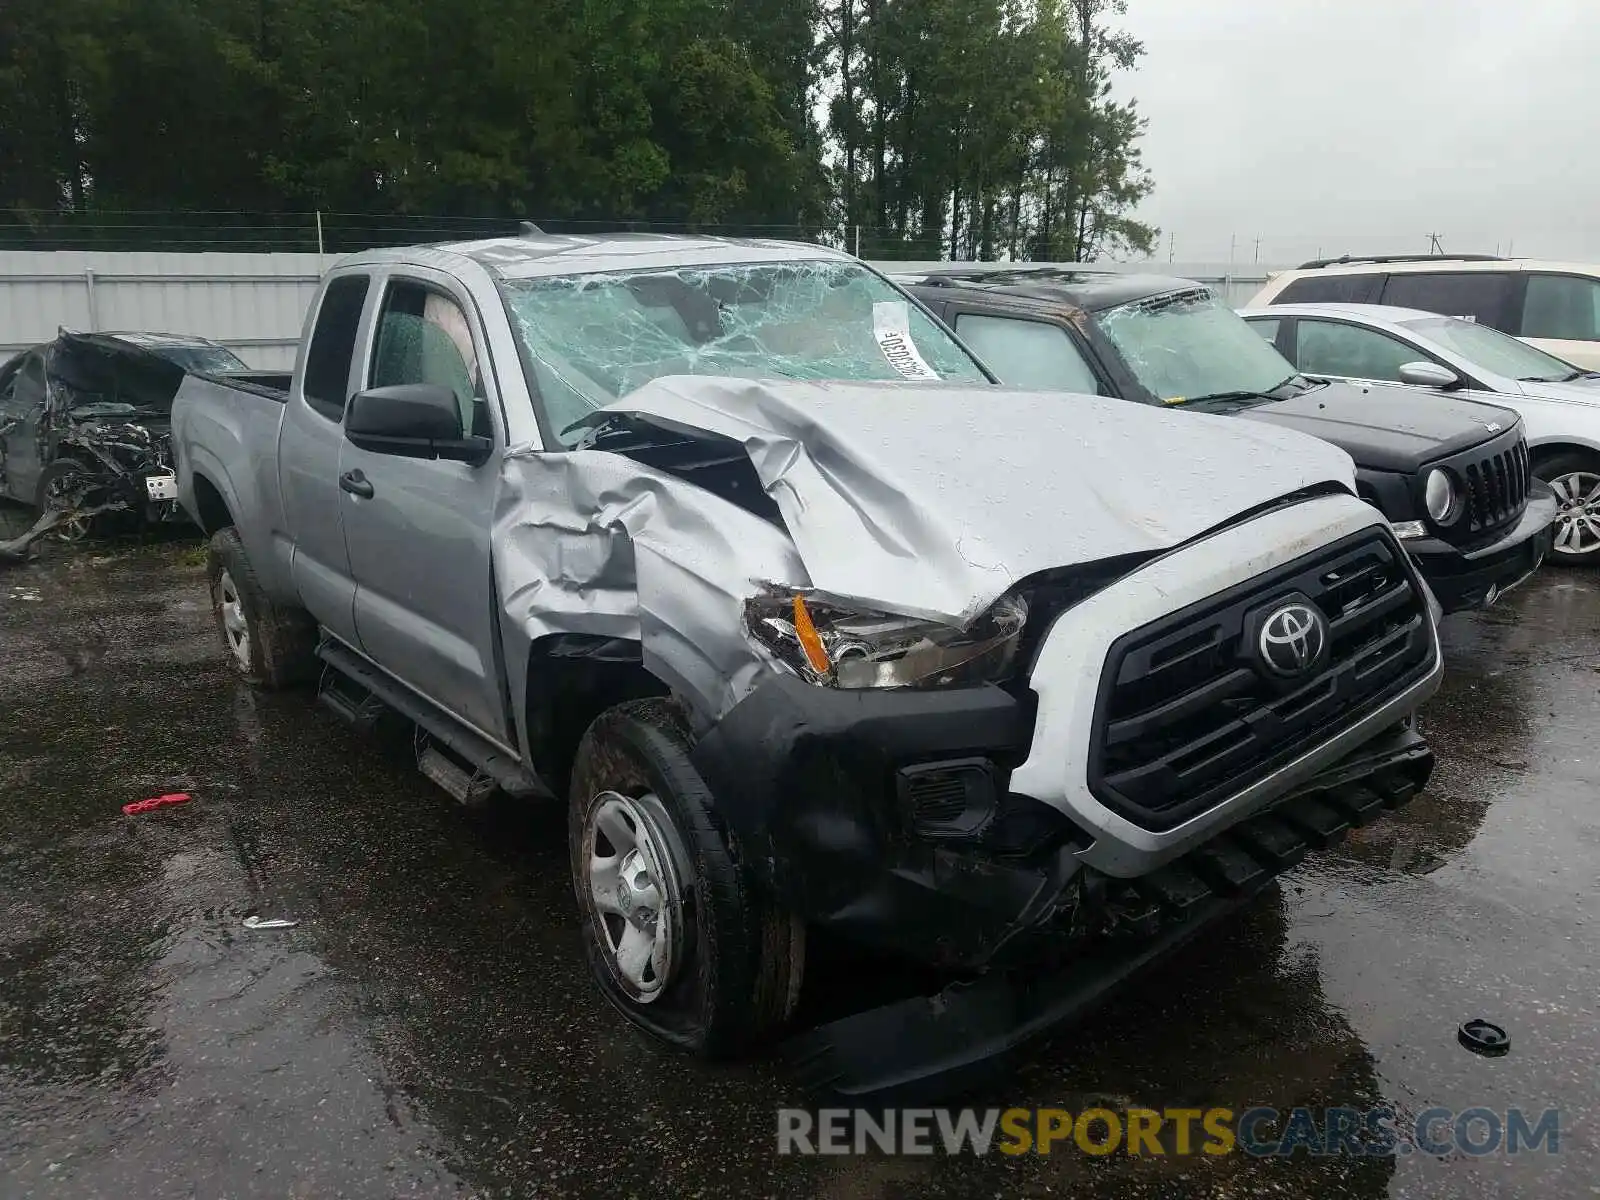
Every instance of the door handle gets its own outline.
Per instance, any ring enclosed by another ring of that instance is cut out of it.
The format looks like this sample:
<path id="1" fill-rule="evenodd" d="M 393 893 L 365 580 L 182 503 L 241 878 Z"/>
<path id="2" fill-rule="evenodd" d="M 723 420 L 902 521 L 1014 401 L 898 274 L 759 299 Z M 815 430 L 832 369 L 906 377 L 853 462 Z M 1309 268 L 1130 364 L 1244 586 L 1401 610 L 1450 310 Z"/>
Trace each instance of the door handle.
<path id="1" fill-rule="evenodd" d="M 359 497 L 370 498 L 374 495 L 374 486 L 366 478 L 360 469 L 354 469 L 341 475 L 339 479 L 339 485 L 342 490 Z"/>

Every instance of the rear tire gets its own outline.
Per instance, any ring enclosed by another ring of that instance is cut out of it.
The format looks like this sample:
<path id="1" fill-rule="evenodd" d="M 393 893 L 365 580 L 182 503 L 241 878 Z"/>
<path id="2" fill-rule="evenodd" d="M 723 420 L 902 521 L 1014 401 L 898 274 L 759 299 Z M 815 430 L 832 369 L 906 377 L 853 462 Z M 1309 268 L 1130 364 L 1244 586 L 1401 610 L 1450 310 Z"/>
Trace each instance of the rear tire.
<path id="1" fill-rule="evenodd" d="M 690 736 L 681 711 L 670 699 L 647 699 L 620 704 L 596 718 L 579 745 L 572 774 L 569 807 L 569 853 L 587 963 L 602 993 L 623 1016 L 663 1041 L 705 1057 L 727 1057 L 757 1044 L 790 1017 L 798 997 L 804 958 L 804 926 L 761 897 L 717 813 L 713 796 L 689 760 Z"/>
<path id="2" fill-rule="evenodd" d="M 208 545 L 207 576 L 217 627 L 229 660 L 244 680 L 266 690 L 276 690 L 314 679 L 317 673 L 315 624 L 304 611 L 275 605 L 261 588 L 236 529 L 229 526 L 212 535 Z"/>
<path id="3" fill-rule="evenodd" d="M 1552 555 L 1555 561 L 1574 566 L 1586 566 L 1600 563 L 1600 455 L 1580 450 L 1559 452 L 1537 462 L 1534 468 L 1535 476 L 1551 485 L 1561 506 L 1555 523 Z"/>

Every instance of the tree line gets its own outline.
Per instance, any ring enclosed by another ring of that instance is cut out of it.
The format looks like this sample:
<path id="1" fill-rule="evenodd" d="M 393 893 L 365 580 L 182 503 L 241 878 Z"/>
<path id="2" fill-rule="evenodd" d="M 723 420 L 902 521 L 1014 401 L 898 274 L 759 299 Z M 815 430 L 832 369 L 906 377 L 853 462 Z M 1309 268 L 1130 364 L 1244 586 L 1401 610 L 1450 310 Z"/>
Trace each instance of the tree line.
<path id="1" fill-rule="evenodd" d="M 1137 148 L 1144 125 L 1135 105 L 1112 95 L 1111 73 L 1134 66 L 1143 47 L 1116 27 L 1126 0 L 6 0 L 0 7 L 0 219 L 14 231 L 87 227 L 110 214 L 181 214 L 196 228 L 230 213 L 258 214 L 263 223 L 316 210 L 364 216 L 355 238 L 396 241 L 385 218 L 456 222 L 529 216 L 552 228 L 640 222 L 675 228 L 830 237 L 873 257 L 1085 259 L 1151 249 L 1156 232 L 1129 215 L 1152 185 Z M 158 224 L 118 219 L 123 242 Z"/>

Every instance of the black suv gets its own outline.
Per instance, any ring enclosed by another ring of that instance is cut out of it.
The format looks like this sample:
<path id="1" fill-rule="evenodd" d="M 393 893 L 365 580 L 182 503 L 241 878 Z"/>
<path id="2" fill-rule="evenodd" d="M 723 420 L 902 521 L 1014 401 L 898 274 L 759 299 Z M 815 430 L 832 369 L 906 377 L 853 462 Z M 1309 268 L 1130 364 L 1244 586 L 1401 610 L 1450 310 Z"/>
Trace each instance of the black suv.
<path id="1" fill-rule="evenodd" d="M 1157 405 L 1242 416 L 1311 433 L 1346 450 L 1355 461 L 1359 494 L 1385 513 L 1448 613 L 1491 603 L 1537 568 L 1550 548 L 1556 503 L 1547 486 L 1531 477 L 1519 415 L 1474 401 L 1416 397 L 1403 387 L 1355 385 L 1308 380 L 1207 288 L 1192 281 L 1164 277 L 1048 268 L 955 266 L 947 273 L 897 277 L 1008 385 L 1106 395 Z"/>

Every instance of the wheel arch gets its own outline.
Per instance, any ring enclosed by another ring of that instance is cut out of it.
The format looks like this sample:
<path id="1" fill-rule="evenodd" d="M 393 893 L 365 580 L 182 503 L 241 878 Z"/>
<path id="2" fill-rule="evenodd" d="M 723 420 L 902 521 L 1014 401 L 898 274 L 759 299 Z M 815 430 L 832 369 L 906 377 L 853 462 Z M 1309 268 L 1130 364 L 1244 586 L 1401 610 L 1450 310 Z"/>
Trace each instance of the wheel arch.
<path id="1" fill-rule="evenodd" d="M 208 537 L 223 528 L 236 524 L 229 505 L 221 489 L 204 473 L 196 471 L 193 476 L 194 518 Z"/>
<path id="2" fill-rule="evenodd" d="M 641 642 L 633 639 L 592 634 L 551 634 L 535 640 L 529 647 L 523 702 L 523 714 L 530 765 L 557 795 L 564 795 L 579 742 L 593 720 L 610 707 L 632 700 L 671 695 L 669 687 L 644 667 Z"/>
<path id="3" fill-rule="evenodd" d="M 1535 469 L 1542 463 L 1561 455 L 1569 453 L 1577 453 L 1600 458 L 1600 440 L 1593 440 L 1568 433 L 1561 435 L 1529 440 L 1529 451 L 1530 461 Z"/>

